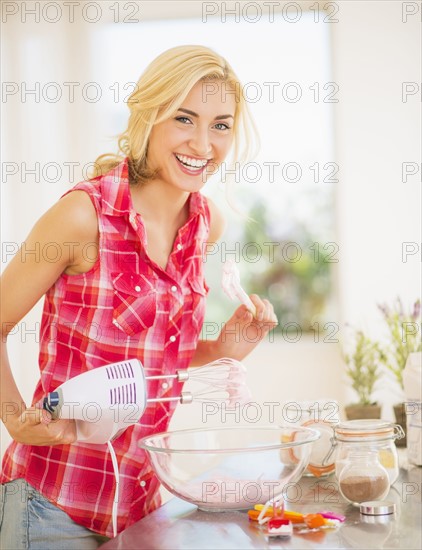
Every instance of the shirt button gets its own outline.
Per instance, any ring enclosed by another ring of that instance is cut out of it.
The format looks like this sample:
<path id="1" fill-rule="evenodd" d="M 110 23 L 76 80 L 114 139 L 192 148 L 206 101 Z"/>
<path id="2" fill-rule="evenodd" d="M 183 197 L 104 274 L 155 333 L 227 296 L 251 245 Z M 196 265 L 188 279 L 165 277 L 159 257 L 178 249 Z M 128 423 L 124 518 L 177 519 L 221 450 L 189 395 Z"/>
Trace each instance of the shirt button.
<path id="1" fill-rule="evenodd" d="M 168 389 L 169 385 L 167 382 L 163 382 L 162 384 L 162 388 L 165 390 Z"/>
<path id="2" fill-rule="evenodd" d="M 183 245 L 179 243 L 178 245 L 177 243 L 177 250 L 179 250 L 180 251 L 183 247 Z"/>
<path id="3" fill-rule="evenodd" d="M 171 335 L 169 339 L 171 342 L 175 342 L 176 341 L 176 337 L 173 335 Z"/>
<path id="4" fill-rule="evenodd" d="M 146 483 L 143 479 L 141 482 L 140 480 L 140 485 L 141 487 L 145 487 Z"/>
<path id="5" fill-rule="evenodd" d="M 176 292 L 177 290 L 177 288 L 174 284 L 171 288 L 172 293 L 173 292 Z"/>
<path id="6" fill-rule="evenodd" d="M 138 293 L 141 289 L 141 288 L 138 284 L 136 287 L 135 285 L 135 289 Z"/>

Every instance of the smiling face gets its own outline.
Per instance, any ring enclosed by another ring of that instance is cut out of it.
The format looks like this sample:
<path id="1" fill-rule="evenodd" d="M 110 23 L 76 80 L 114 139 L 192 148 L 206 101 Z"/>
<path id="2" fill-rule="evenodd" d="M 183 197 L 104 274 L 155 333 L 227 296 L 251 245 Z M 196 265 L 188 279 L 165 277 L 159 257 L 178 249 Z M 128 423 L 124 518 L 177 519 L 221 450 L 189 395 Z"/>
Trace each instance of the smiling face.
<path id="1" fill-rule="evenodd" d="M 207 179 L 223 161 L 228 153 L 233 142 L 233 128 L 236 104 L 233 94 L 227 93 L 225 85 L 218 81 L 213 83 L 217 92 L 204 98 L 203 93 L 204 83 L 200 81 L 191 90 L 177 112 L 168 119 L 153 126 L 149 140 L 147 160 L 149 167 L 153 169 L 159 168 L 158 176 L 160 180 L 181 190 L 191 192 L 198 191 L 205 183 Z"/>

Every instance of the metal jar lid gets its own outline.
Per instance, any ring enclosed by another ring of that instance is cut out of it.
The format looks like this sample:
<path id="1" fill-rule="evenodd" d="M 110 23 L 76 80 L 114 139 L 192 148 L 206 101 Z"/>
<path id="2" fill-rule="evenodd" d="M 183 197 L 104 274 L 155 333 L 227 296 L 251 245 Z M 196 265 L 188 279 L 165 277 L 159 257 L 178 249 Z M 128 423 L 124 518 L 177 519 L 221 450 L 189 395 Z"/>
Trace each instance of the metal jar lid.
<path id="1" fill-rule="evenodd" d="M 360 503 L 360 513 L 366 515 L 386 515 L 395 513 L 396 509 L 395 503 L 390 501 L 368 501 Z"/>

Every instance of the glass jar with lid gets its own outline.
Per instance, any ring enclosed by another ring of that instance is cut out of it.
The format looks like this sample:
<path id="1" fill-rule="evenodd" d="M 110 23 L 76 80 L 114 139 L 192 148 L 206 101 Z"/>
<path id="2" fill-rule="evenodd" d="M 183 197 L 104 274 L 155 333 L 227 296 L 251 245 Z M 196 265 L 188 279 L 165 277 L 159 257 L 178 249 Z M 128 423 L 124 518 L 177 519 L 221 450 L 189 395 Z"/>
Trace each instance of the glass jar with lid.
<path id="1" fill-rule="evenodd" d="M 339 406 L 337 401 L 333 399 L 320 399 L 313 401 L 291 401 L 283 404 L 283 421 L 295 425 L 312 428 L 319 431 L 320 435 L 319 439 L 313 443 L 309 463 L 304 474 L 306 476 L 325 477 L 333 473 L 335 469 L 334 454 L 334 427 L 339 423 Z M 289 451 L 294 454 L 294 447 Z"/>
<path id="2" fill-rule="evenodd" d="M 338 479 L 340 492 L 344 498 L 353 504 L 357 505 L 363 502 L 381 500 L 385 498 L 389 492 L 390 486 L 389 476 L 387 470 L 381 464 L 379 460 L 379 452 L 367 450 L 365 451 L 352 451 L 350 452 Z"/>
<path id="3" fill-rule="evenodd" d="M 387 421 L 375 419 L 363 419 L 359 420 L 352 420 L 338 423 L 334 428 L 336 449 L 335 466 L 336 475 L 338 480 L 351 452 L 377 451 L 379 462 L 387 471 L 389 478 L 391 484 L 395 482 L 399 474 L 398 454 L 396 449 L 395 440 L 404 437 L 404 433 L 401 426 Z"/>

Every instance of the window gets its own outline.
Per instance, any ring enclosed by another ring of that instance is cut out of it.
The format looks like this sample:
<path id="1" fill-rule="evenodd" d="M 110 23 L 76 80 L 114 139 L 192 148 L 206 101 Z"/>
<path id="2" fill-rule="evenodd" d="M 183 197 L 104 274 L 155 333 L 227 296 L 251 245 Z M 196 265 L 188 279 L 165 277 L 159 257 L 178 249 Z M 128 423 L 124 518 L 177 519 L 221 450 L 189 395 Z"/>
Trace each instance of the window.
<path id="1" fill-rule="evenodd" d="M 210 291 L 206 322 L 218 324 L 226 320 L 235 306 L 223 293 L 221 286 L 222 261 L 229 257 L 237 259 L 243 285 L 248 292 L 267 296 L 274 304 L 280 323 L 278 331 L 314 330 L 335 314 L 335 301 L 333 297 L 333 269 L 339 257 L 334 230 L 334 194 L 338 170 L 333 153 L 332 106 L 337 100 L 338 88 L 330 79 L 329 29 L 327 25 L 314 23 L 313 12 L 303 12 L 300 26 L 282 22 L 261 21 L 254 25 L 228 18 L 226 22 L 208 20 L 206 26 L 199 19 L 155 20 L 132 25 L 114 24 L 103 26 L 92 34 L 93 48 L 101 48 L 101 55 L 94 56 L 104 61 L 94 79 L 107 83 L 114 101 L 98 102 L 104 135 L 114 136 L 125 128 L 128 110 L 124 102 L 142 71 L 153 58 L 170 47 L 186 43 L 207 45 L 227 58 L 243 83 L 243 91 L 255 120 L 261 138 L 261 150 L 257 158 L 240 168 L 234 188 L 235 206 L 256 222 L 250 222 L 233 212 L 225 199 L 225 183 L 212 178 L 205 186 L 204 193 L 209 196 L 224 210 L 229 223 L 220 246 L 209 254 L 205 267 Z M 115 150 L 115 139 L 104 145 L 102 152 Z"/>

